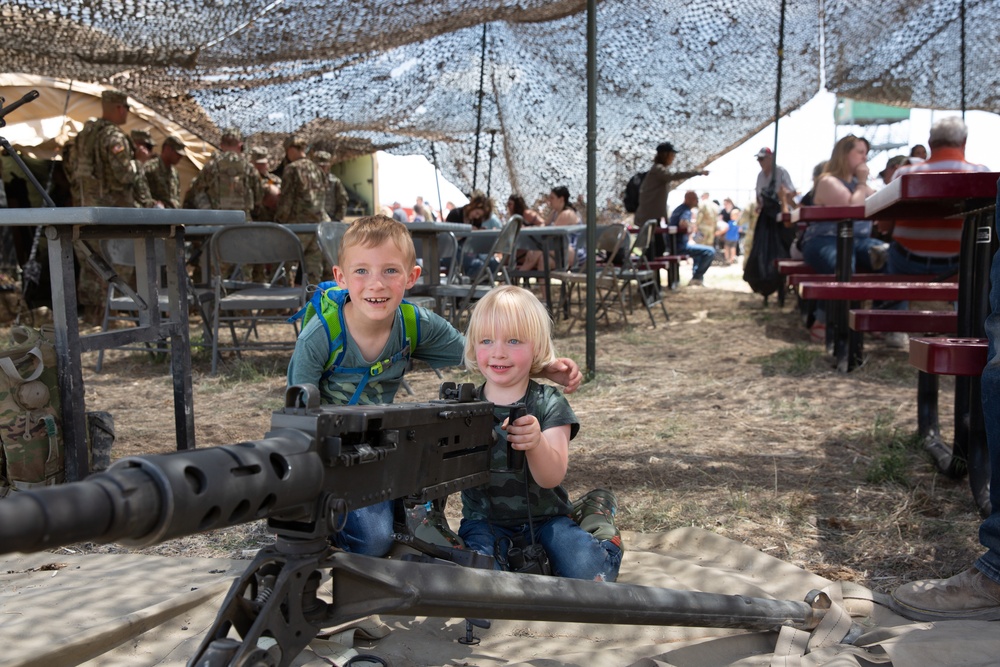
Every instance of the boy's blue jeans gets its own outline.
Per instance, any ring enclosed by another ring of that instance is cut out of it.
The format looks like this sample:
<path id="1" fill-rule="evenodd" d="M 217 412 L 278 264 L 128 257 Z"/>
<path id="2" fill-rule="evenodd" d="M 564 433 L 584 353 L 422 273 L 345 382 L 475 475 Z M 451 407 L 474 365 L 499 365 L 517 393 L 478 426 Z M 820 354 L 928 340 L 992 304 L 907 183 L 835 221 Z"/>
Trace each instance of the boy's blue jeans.
<path id="1" fill-rule="evenodd" d="M 613 582 L 617 579 L 622 557 L 622 549 L 608 541 L 600 542 L 567 516 L 558 516 L 535 525 L 535 540 L 546 550 L 555 575 L 567 578 Z M 462 519 L 459 534 L 469 548 L 485 555 L 497 557 L 495 546 L 497 539 L 502 537 L 513 539 L 518 536 L 523 536 L 526 543 L 531 543 L 527 525 L 508 528 L 495 525 L 487 521 Z"/>
<path id="2" fill-rule="evenodd" d="M 393 536 L 394 502 L 390 500 L 348 512 L 343 530 L 333 535 L 332 540 L 334 545 L 348 552 L 378 557 L 386 556 L 394 544 Z"/>
<path id="3" fill-rule="evenodd" d="M 983 414 L 990 460 L 991 475 L 990 498 L 993 512 L 981 524 L 979 532 L 980 542 L 988 551 L 976 561 L 976 567 L 993 581 L 1000 583 L 1000 252 L 994 255 L 991 269 L 990 314 L 986 320 L 985 326 L 989 344 L 987 364 L 981 376 Z M 997 210 L 1000 215 L 1000 195 L 998 194 Z M 997 217 L 997 231 L 1000 231 L 1000 216 Z"/>

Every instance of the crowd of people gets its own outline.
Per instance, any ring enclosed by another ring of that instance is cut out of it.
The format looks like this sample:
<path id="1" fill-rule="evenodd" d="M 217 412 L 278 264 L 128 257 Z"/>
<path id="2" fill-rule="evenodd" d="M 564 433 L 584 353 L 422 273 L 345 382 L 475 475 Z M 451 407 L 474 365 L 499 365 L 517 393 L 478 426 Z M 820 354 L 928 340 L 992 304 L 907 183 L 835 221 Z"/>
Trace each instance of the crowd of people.
<path id="1" fill-rule="evenodd" d="M 292 135 L 284 139 L 281 159 L 271 169 L 271 157 L 266 147 L 254 146 L 247 158 L 242 133 L 233 127 L 222 132 L 219 147 L 182 195 L 176 166 L 184 155 L 185 144 L 178 136 L 165 137 L 158 154 L 149 129 L 138 129 L 127 133 L 122 129 L 128 119 L 130 110 L 127 96 L 118 90 L 105 90 L 101 96 L 102 117 L 88 122 L 73 141 L 65 147 L 64 164 L 71 188 L 72 205 L 154 208 L 182 208 L 244 211 L 247 221 L 271 221 L 285 223 L 309 223 L 343 219 L 347 212 L 348 194 L 344 184 L 330 171 L 333 156 L 320 149 L 307 155 L 308 144 L 304 137 Z M 86 263 L 81 260 L 80 302 L 87 320 L 94 321 L 101 308 L 103 292 L 100 281 Z M 322 255 L 314 234 L 303 234 L 301 238 L 306 258 L 305 279 L 317 285 L 323 277 Z"/>

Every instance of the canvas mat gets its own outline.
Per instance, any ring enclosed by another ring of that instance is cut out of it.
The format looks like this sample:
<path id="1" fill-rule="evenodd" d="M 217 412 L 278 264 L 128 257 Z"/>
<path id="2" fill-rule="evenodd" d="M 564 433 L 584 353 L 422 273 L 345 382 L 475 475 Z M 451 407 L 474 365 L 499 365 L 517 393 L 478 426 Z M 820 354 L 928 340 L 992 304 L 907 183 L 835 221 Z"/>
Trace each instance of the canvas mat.
<path id="1" fill-rule="evenodd" d="M 792 667 L 882 665 L 913 667 L 932 665 L 996 666 L 1000 652 L 998 625 L 981 622 L 911 623 L 887 610 L 881 597 L 859 586 L 832 582 L 716 534 L 690 527 L 657 534 L 624 533 L 627 549 L 619 581 L 678 589 L 801 601 L 812 589 L 826 589 L 843 614 L 828 613 L 826 623 L 811 633 L 790 630 L 758 632 L 744 630 L 512 621 L 495 621 L 490 629 L 474 629 L 482 643 L 470 647 L 456 641 L 465 635 L 465 620 L 382 616 L 358 622 L 358 627 L 315 641 L 294 665 L 341 665 L 356 652 L 375 654 L 394 667 L 434 665 L 530 665 L 536 667 L 618 667 L 759 666 Z M 41 553 L 4 557 L 0 562 L 0 661 L 5 665 L 181 666 L 194 653 L 233 580 L 246 566 L 248 561 L 121 555 L 69 555 Z M 836 642 L 853 620 L 864 632 L 851 647 Z M 66 563 L 59 570 L 36 570 L 49 563 Z"/>

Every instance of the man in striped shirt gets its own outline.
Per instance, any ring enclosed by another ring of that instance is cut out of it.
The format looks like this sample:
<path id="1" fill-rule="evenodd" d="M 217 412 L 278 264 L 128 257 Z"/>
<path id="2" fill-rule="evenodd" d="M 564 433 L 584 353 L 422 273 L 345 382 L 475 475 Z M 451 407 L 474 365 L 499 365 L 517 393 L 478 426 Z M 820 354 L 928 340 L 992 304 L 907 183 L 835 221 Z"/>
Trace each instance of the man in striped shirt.
<path id="1" fill-rule="evenodd" d="M 948 275 L 956 272 L 959 264 L 960 243 L 963 220 L 960 216 L 931 222 L 924 220 L 898 220 L 891 222 L 892 240 L 888 255 L 888 273 L 899 274 L 929 274 Z M 990 170 L 986 167 L 965 161 L 965 151 L 968 129 L 963 120 L 956 115 L 938 120 L 932 127 L 929 138 L 931 156 L 921 163 L 900 167 L 893 176 L 893 181 L 905 174 L 924 172 L 985 172 Z M 887 232 L 881 221 L 880 228 Z"/>

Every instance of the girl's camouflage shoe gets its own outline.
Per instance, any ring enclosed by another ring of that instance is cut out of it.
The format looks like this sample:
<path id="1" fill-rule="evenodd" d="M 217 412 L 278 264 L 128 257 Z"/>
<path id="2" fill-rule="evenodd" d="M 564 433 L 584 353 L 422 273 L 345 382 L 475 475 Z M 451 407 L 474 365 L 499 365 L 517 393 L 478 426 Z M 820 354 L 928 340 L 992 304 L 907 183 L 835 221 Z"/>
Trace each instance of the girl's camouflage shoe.
<path id="1" fill-rule="evenodd" d="M 610 491 L 603 489 L 595 489 L 585 494 L 574 503 L 572 517 L 585 531 L 590 533 L 600 541 L 609 540 L 618 547 L 622 548 L 620 533 L 615 524 L 614 519 L 618 504 L 615 495 Z"/>

